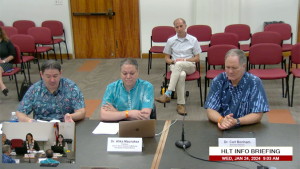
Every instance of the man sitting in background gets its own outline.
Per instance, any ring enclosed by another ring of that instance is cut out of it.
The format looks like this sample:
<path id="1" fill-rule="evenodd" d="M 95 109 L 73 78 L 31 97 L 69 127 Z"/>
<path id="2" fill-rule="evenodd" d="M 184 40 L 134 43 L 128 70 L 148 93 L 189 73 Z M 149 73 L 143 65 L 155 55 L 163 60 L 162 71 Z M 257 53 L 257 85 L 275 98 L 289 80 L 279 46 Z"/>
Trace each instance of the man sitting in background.
<path id="1" fill-rule="evenodd" d="M 14 159 L 10 157 L 11 149 L 12 148 L 8 145 L 3 145 L 2 148 L 2 153 L 3 151 L 2 158 L 2 163 L 16 163 Z"/>
<path id="2" fill-rule="evenodd" d="M 61 65 L 57 61 L 53 60 L 47 60 L 42 64 L 40 73 L 43 80 L 39 81 L 29 88 L 19 105 L 18 109 L 16 113 L 18 117 L 20 122 L 31 122 L 34 120 L 27 116 L 33 111 L 36 113 L 34 119 L 47 120 L 47 121 L 56 119 L 67 122 L 71 122 L 80 120 L 85 118 L 86 113 L 85 108 L 84 97 L 77 85 L 72 81 L 66 78 L 61 78 L 62 74 Z"/>
<path id="3" fill-rule="evenodd" d="M 100 113 L 100 121 L 110 121 L 131 120 L 144 120 L 149 119 L 153 106 L 154 98 L 153 85 L 146 81 L 142 80 L 138 78 L 139 71 L 138 70 L 138 64 L 135 59 L 127 58 L 120 63 L 121 75 L 121 79 L 112 83 L 108 85 L 102 102 Z"/>
<path id="4" fill-rule="evenodd" d="M 46 150 L 46 158 L 48 159 L 40 161 L 40 163 L 59 163 L 61 162 L 52 159 L 53 157 L 53 151 L 51 149 L 47 149 L 49 150 Z"/>

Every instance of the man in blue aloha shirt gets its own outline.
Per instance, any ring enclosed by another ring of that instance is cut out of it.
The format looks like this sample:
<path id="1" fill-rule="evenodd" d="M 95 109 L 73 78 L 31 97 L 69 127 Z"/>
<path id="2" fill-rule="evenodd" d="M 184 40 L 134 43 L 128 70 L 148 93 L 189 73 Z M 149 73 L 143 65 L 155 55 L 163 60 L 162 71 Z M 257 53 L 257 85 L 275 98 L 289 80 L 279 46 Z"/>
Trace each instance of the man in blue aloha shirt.
<path id="1" fill-rule="evenodd" d="M 53 151 L 51 149 L 47 149 L 49 150 L 46 150 L 46 155 L 47 159 L 45 160 L 40 161 L 40 163 L 59 163 L 61 162 L 52 159 L 53 155 Z"/>
<path id="2" fill-rule="evenodd" d="M 10 157 L 11 149 L 9 145 L 3 145 L 2 148 L 2 154 L 3 152 L 2 157 L 2 163 L 16 163 L 14 159 Z"/>
<path id="3" fill-rule="evenodd" d="M 222 130 L 229 129 L 235 126 L 246 125 L 252 124 L 260 122 L 261 119 L 264 113 L 269 111 L 268 103 L 264 89 L 261 79 L 256 76 L 245 71 L 246 63 L 246 57 L 243 51 L 237 49 L 233 49 L 228 51 L 225 57 L 225 71 L 212 80 L 209 92 L 204 108 L 207 109 L 207 115 L 209 120 L 218 124 L 218 127 Z"/>
<path id="4" fill-rule="evenodd" d="M 71 122 L 80 120 L 85 118 L 86 113 L 84 99 L 83 95 L 78 87 L 74 82 L 69 79 L 61 77 L 62 75 L 61 65 L 57 61 L 53 60 L 46 60 L 42 65 L 40 72 L 42 79 L 30 87 L 24 96 L 18 107 L 17 114 L 20 122 L 31 122 L 35 119 L 46 120 L 59 120 L 67 122 Z M 33 111 L 34 113 L 34 119 L 29 118 L 28 115 Z"/>
<path id="5" fill-rule="evenodd" d="M 139 71 L 138 70 L 138 64 L 135 59 L 127 58 L 120 63 L 121 75 L 121 79 L 112 83 L 108 85 L 102 102 L 100 113 L 100 121 L 110 121 L 131 120 L 144 120 L 149 119 L 153 106 L 154 98 L 153 85 L 146 81 L 142 80 L 138 78 Z"/>

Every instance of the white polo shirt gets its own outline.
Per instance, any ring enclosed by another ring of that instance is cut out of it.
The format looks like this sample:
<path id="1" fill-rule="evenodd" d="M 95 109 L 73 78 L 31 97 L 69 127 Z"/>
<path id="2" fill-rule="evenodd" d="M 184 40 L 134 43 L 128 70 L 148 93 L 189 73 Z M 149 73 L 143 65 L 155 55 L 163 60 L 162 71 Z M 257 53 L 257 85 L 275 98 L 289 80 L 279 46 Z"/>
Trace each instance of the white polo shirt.
<path id="1" fill-rule="evenodd" d="M 172 60 L 175 60 L 179 58 L 184 58 L 188 59 L 194 57 L 194 55 L 200 54 L 202 51 L 196 37 L 192 36 L 193 35 L 186 34 L 186 37 L 184 38 L 179 38 L 176 33 L 173 37 L 169 38 L 165 47 L 163 53 L 168 54 L 172 56 Z"/>

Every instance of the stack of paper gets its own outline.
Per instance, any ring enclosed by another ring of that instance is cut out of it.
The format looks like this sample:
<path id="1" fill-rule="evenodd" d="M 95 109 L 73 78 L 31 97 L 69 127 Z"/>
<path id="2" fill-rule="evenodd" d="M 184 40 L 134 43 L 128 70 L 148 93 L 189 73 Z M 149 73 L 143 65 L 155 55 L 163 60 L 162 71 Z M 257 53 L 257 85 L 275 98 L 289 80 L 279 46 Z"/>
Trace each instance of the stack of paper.
<path id="1" fill-rule="evenodd" d="M 100 122 L 98 126 L 96 127 L 92 133 L 95 134 L 117 134 L 117 133 L 119 129 L 119 123 L 108 123 Z"/>

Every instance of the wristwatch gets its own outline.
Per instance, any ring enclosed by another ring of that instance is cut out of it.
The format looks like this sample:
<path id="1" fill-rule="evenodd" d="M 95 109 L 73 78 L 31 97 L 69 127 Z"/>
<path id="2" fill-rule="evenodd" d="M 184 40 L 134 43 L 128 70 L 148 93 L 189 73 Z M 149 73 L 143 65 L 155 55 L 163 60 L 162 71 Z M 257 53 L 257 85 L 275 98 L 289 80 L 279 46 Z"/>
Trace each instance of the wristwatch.
<path id="1" fill-rule="evenodd" d="M 240 122 L 239 118 L 236 118 L 237 122 L 237 125 L 235 126 L 239 127 L 241 123 Z"/>
<path id="2" fill-rule="evenodd" d="M 6 63 L 5 59 L 4 61 L 3 59 L 3 63 Z"/>

